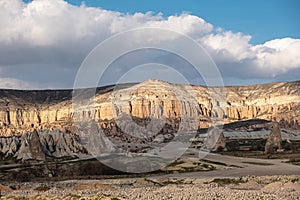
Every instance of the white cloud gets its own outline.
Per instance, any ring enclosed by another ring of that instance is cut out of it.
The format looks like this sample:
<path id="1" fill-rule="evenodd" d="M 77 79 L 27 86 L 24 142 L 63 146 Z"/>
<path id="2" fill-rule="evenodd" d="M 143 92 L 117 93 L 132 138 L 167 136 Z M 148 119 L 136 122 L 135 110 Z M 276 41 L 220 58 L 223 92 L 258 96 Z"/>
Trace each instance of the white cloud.
<path id="1" fill-rule="evenodd" d="M 284 78 L 288 80 L 291 70 L 300 69 L 300 60 L 299 56 L 300 46 L 300 40 L 291 38 L 275 39 L 259 45 L 250 44 L 251 36 L 221 29 L 216 27 L 197 16 L 186 13 L 165 18 L 161 14 L 155 15 L 151 12 L 145 13 L 126 14 L 98 8 L 85 7 L 85 5 L 73 6 L 62 0 L 36 0 L 26 4 L 19 0 L 0 0 L 0 66 L 5 66 L 5 70 L 0 70 L 0 76 L 10 77 L 13 79 L 0 79 L 4 82 L 1 86 L 22 86 L 17 84 L 8 85 L 9 80 L 18 84 L 17 78 L 21 70 L 24 79 L 42 83 L 53 82 L 53 78 L 57 76 L 58 85 L 69 87 L 80 64 L 92 48 L 105 39 L 114 34 L 134 28 L 141 27 L 154 27 L 167 28 L 187 35 L 193 38 L 205 47 L 217 64 L 221 72 L 227 76 L 238 78 L 267 78 L 281 76 L 287 74 Z M 41 73 L 49 75 L 49 80 L 44 75 L 41 81 L 37 79 Z M 27 87 L 32 87 L 32 85 L 23 84 Z"/>
<path id="2" fill-rule="evenodd" d="M 0 78 L 0 89 L 7 89 L 5 88 L 14 89 L 27 89 L 29 88 L 34 89 L 38 89 L 37 85 L 35 83 L 27 82 L 29 81 L 24 81 L 12 78 Z"/>
<path id="3" fill-rule="evenodd" d="M 291 69 L 300 68 L 300 56 L 299 52 L 300 50 L 300 39 L 284 38 L 282 39 L 277 39 L 269 41 L 262 45 L 258 45 L 253 47 L 253 49 L 257 55 L 256 64 L 263 70 L 273 70 L 273 77 L 280 73 L 284 73 Z"/>
<path id="4" fill-rule="evenodd" d="M 230 59 L 233 61 L 237 61 L 237 62 L 242 60 L 245 59 L 253 58 L 253 52 L 250 50 L 251 46 L 249 43 L 251 36 L 247 35 L 243 35 L 242 33 L 233 33 L 230 31 L 227 31 L 223 32 L 219 32 L 215 34 L 210 34 L 201 38 L 201 42 L 213 53 L 223 57 L 223 59 Z"/>
<path id="5" fill-rule="evenodd" d="M 132 15 L 109 11 L 98 8 L 91 8 L 83 5 L 79 7 L 71 5 L 62 0 L 35 0 L 28 4 L 24 4 L 19 0 L 2 0 L 0 4 L 1 21 L 0 22 L 2 29 L 0 35 L 0 41 L 9 43 L 20 42 L 24 42 L 33 45 L 47 46 L 70 42 L 76 42 L 83 39 L 92 40 L 97 38 L 101 40 L 113 34 L 130 29 L 143 26 L 150 27 L 155 27 L 168 28 L 184 34 L 203 33 L 208 33 L 212 31 L 213 26 L 202 19 L 198 17 L 187 14 L 183 14 L 179 16 L 171 16 L 164 20 L 161 14 L 154 16 L 151 12 L 145 13 L 136 13 Z"/>
<path id="6" fill-rule="evenodd" d="M 201 36 L 205 34 L 210 33 L 213 31 L 213 26 L 202 19 L 196 16 L 191 15 L 189 14 L 183 13 L 182 15 L 176 16 L 169 16 L 166 20 L 160 19 L 161 20 L 151 21 L 146 23 L 147 26 L 154 27 L 165 28 L 173 30 L 180 33 L 185 34 L 192 36 Z"/>

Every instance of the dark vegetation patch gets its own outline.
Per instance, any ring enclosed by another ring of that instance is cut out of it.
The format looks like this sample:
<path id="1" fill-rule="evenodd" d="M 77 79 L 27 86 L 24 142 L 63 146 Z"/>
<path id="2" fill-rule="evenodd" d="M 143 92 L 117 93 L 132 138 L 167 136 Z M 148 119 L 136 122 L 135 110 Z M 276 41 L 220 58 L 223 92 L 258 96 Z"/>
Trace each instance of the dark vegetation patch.
<path id="1" fill-rule="evenodd" d="M 296 152 L 300 153 L 300 141 L 296 140 L 292 141 L 282 141 L 282 146 L 285 151 L 296 153 Z"/>
<path id="2" fill-rule="evenodd" d="M 241 162 L 243 163 L 256 165 L 267 166 L 274 165 L 270 163 L 254 162 Z"/>
<path id="3" fill-rule="evenodd" d="M 224 166 L 233 167 L 242 168 L 240 166 L 234 165 L 228 165 L 228 164 L 216 161 L 206 160 L 208 159 L 202 159 L 202 161 L 207 163 L 212 164 Z"/>
<path id="4" fill-rule="evenodd" d="M 227 140 L 226 145 L 227 150 L 230 151 L 237 151 L 241 150 L 252 151 L 264 151 L 265 149 L 266 139 L 229 139 L 231 140 Z"/>
<path id="5" fill-rule="evenodd" d="M 248 180 L 244 180 L 241 176 L 239 179 L 223 178 L 217 178 L 211 181 L 210 183 L 216 183 L 221 186 L 230 185 L 228 184 L 233 184 L 237 185 L 241 183 L 246 183 L 247 181 Z"/>
<path id="6" fill-rule="evenodd" d="M 34 180 L 46 178 L 50 180 L 56 178 L 60 179 L 64 177 L 84 177 L 91 176 L 114 175 L 122 175 L 127 174 L 114 169 L 113 169 L 103 164 L 96 159 L 89 159 L 91 160 L 77 161 L 69 161 L 45 163 L 25 163 L 21 165 L 13 166 L 11 167 L 9 166 L 3 169 L 1 169 L 0 173 L 4 175 L 0 178 L 8 181 L 13 180 L 23 182 L 33 181 Z"/>
<path id="7" fill-rule="evenodd" d="M 270 121 L 262 119 L 251 119 L 249 120 L 239 121 L 226 124 L 223 125 L 222 129 L 226 130 L 227 129 L 238 129 L 247 127 L 258 124 L 265 124 L 270 122 Z M 209 128 L 202 128 L 198 130 L 198 133 L 206 133 L 208 132 Z"/>
<path id="8" fill-rule="evenodd" d="M 201 160 L 207 163 L 214 164 L 218 165 L 227 166 L 227 164 L 221 162 L 208 160 L 207 159 L 203 159 Z"/>
<path id="9" fill-rule="evenodd" d="M 270 122 L 270 121 L 262 119 L 251 119 L 249 120 L 239 121 L 226 124 L 223 127 L 223 129 L 236 129 L 244 127 L 246 127 L 258 124 L 265 124 Z"/>
<path id="10" fill-rule="evenodd" d="M 300 167 L 300 158 L 298 157 L 294 157 L 290 159 L 287 163 L 289 163 L 295 165 L 299 165 Z"/>
<path id="11" fill-rule="evenodd" d="M 44 192 L 49 190 L 52 188 L 45 186 L 41 186 L 34 189 L 35 190 L 40 192 Z"/>

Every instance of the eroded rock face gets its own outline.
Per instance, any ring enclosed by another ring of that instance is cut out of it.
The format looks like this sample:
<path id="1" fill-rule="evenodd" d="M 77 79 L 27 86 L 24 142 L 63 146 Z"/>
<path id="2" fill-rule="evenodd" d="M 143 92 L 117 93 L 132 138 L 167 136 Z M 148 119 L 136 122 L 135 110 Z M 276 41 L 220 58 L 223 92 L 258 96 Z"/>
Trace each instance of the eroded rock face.
<path id="1" fill-rule="evenodd" d="M 35 129 L 31 135 L 29 142 L 29 152 L 30 152 L 33 159 L 38 160 L 45 160 L 46 158 L 45 153 L 43 151 L 42 145 L 40 141 L 39 135 L 36 129 Z"/>
<path id="2" fill-rule="evenodd" d="M 0 137 L 0 154 L 4 158 L 9 156 L 14 157 L 19 160 L 27 160 L 31 159 L 36 160 L 44 160 L 48 157 L 60 158 L 65 157 L 77 157 L 84 154 L 89 154 L 83 145 L 82 145 L 79 137 L 75 135 L 67 133 L 60 132 L 59 130 L 52 131 L 46 130 L 35 130 L 32 132 L 30 132 L 17 137 Z"/>
<path id="3" fill-rule="evenodd" d="M 100 154 L 107 153 L 115 152 L 116 151 L 116 147 L 114 145 L 99 129 L 97 122 L 93 121 L 91 121 L 89 126 L 87 139 L 88 141 L 86 148 L 90 154 L 91 154 L 96 157 L 100 155 Z"/>
<path id="4" fill-rule="evenodd" d="M 180 119 L 189 117 L 191 130 L 197 130 L 200 126 L 201 128 L 210 127 L 212 118 L 215 121 L 222 120 L 225 116 L 225 122 L 258 118 L 281 122 L 281 126 L 288 128 L 300 129 L 300 81 L 288 83 L 276 83 L 261 85 L 239 86 L 225 87 L 225 96 L 219 95 L 218 88 L 209 89 L 205 87 L 199 86 L 178 85 L 152 79 L 143 83 L 126 85 L 113 92 L 115 86 L 108 86 L 97 89 L 95 97 L 89 100 L 95 103 L 91 110 L 83 106 L 76 107 L 76 111 L 72 106 L 72 90 L 44 91 L 28 91 L 0 90 L 0 135 L 5 136 L 18 135 L 33 131 L 33 128 L 44 129 L 58 129 L 65 131 L 65 127 L 71 127 L 70 132 L 76 132 L 75 128 L 72 128 L 74 121 L 105 120 L 113 120 L 124 114 L 138 118 L 147 118 L 160 120 L 165 118 L 170 119 Z M 129 125 L 125 129 L 130 129 Z"/>
<path id="5" fill-rule="evenodd" d="M 281 149 L 281 145 L 282 139 L 279 124 L 277 123 L 271 123 L 270 128 L 271 126 L 271 133 L 270 133 L 265 146 L 265 153 L 267 154 L 271 154 L 275 153 L 277 149 Z"/>

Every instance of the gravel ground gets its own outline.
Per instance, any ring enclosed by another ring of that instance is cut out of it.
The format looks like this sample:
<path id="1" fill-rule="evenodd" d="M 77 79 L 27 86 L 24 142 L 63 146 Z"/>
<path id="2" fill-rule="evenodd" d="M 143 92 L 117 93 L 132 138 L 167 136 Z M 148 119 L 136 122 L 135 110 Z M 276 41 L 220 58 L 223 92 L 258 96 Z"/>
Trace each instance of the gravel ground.
<path id="1" fill-rule="evenodd" d="M 212 178 L 208 179 L 188 178 L 166 178 L 162 177 L 156 178 L 111 179 L 101 180 L 74 180 L 57 182 L 37 183 L 27 182 L 29 183 L 1 183 L 0 187 L 2 199 L 18 199 L 22 200 L 31 199 L 108 199 L 112 200 L 123 199 L 151 199 L 155 200 L 160 199 L 186 200 L 191 199 L 249 199 L 253 200 L 268 199 L 275 199 L 300 200 L 300 176 L 265 176 L 261 177 L 247 176 L 248 177 L 228 178 Z"/>

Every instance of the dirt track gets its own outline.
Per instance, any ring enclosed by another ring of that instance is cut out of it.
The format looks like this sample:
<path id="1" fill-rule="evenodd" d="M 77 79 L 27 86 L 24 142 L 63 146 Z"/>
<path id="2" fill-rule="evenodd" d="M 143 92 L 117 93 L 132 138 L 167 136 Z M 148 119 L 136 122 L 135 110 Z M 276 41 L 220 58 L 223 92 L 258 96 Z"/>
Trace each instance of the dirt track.
<path id="1" fill-rule="evenodd" d="M 203 178 L 224 177 L 234 177 L 249 176 L 247 175 L 254 176 L 279 175 L 300 175 L 300 166 L 294 165 L 288 163 L 284 163 L 288 160 L 274 159 L 260 159 L 250 158 L 236 157 L 210 153 L 205 158 L 206 160 L 223 163 L 229 166 L 231 165 L 238 166 L 233 168 L 216 170 L 212 171 L 202 172 L 195 172 L 178 174 L 164 175 L 170 177 L 192 177 Z"/>

